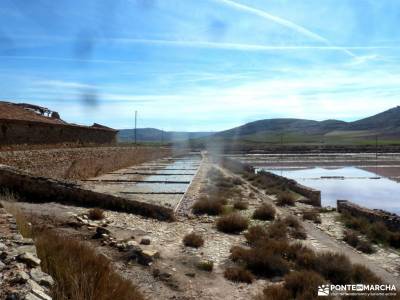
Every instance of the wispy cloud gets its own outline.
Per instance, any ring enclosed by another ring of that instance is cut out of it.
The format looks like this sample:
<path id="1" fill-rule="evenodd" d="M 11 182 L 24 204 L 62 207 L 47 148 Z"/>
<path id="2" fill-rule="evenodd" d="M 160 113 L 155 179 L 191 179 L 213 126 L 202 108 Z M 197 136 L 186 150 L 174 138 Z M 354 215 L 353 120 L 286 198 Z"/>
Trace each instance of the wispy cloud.
<path id="1" fill-rule="evenodd" d="M 331 46 L 331 42 L 327 39 L 316 33 L 302 26 L 284 18 L 276 16 L 265 11 L 260 9 L 249 6 L 230 0 L 214 0 L 218 2 L 229 6 L 240 11 L 252 14 L 290 29 L 309 38 L 322 43 L 326 45 Z M 341 48 L 341 50 L 353 57 L 357 56 L 345 48 Z"/>

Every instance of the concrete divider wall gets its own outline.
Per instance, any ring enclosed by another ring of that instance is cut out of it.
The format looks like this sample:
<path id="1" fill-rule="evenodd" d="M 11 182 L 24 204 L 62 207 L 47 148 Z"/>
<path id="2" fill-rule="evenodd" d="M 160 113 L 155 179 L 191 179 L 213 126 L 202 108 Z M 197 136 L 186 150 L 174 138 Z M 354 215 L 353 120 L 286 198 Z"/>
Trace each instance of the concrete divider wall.
<path id="1" fill-rule="evenodd" d="M 369 209 L 358 205 L 347 200 L 337 200 L 337 208 L 338 212 L 347 212 L 354 216 L 359 217 L 363 217 L 373 222 L 380 222 L 378 221 L 384 222 L 386 226 L 392 230 L 396 231 L 400 230 L 400 216 L 381 210 L 373 209 Z"/>
<path id="2" fill-rule="evenodd" d="M 64 124 L 57 124 L 19 120 L 12 120 L 4 119 L 0 121 L 0 146 L 4 145 L 33 144 L 62 144 L 67 147 L 81 145 L 106 145 L 115 144 L 117 131 L 110 129 Z"/>
<path id="3" fill-rule="evenodd" d="M 321 207 L 321 192 L 317 190 L 308 187 L 300 184 L 297 181 L 268 172 L 264 171 L 261 171 L 256 174 L 265 178 L 271 181 L 287 186 L 291 190 L 307 198 L 308 200 L 306 203 L 311 205 Z M 248 172 L 254 174 L 256 170 L 251 165 L 240 162 L 231 158 L 226 157 L 218 158 L 216 159 L 220 160 L 221 164 L 225 167 L 236 173 L 241 173 Z"/>
<path id="4" fill-rule="evenodd" d="M 90 207 L 99 207 L 104 209 L 124 212 L 142 215 L 148 217 L 168 221 L 174 219 L 173 210 L 168 208 L 132 200 L 130 200 L 110 195 L 99 193 L 84 189 L 79 185 L 59 180 L 36 176 L 30 174 L 8 166 L 0 165 L 0 188 L 6 189 L 17 194 L 23 200 L 40 203 L 49 202 L 56 202 L 64 204 L 76 205 Z"/>

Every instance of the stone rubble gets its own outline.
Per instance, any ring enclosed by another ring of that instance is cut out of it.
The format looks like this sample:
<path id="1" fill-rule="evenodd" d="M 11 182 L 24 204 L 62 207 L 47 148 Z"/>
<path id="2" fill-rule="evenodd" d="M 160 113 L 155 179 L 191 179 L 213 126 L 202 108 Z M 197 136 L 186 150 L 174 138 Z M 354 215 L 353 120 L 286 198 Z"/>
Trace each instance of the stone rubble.
<path id="1" fill-rule="evenodd" d="M 18 232 L 16 222 L 13 216 L 6 212 L 4 208 L 0 208 L 0 299 L 13 300 L 51 300 L 50 293 L 50 289 L 54 282 L 53 278 L 41 270 L 40 265 L 40 260 L 37 256 L 33 240 L 24 238 Z"/>

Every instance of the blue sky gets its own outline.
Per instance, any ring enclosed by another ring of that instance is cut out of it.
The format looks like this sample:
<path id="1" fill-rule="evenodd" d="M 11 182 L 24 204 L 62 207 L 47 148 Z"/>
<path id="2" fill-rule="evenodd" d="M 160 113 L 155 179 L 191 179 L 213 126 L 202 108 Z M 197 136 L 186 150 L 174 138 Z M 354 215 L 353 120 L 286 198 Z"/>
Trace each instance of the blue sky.
<path id="1" fill-rule="evenodd" d="M 291 117 L 321 120 L 334 118 L 346 120 L 353 120 L 374 114 L 397 105 L 400 93 L 400 0 L 144 0 L 56 0 L 1 0 L 0 8 L 0 99 L 39 104 L 58 111 L 66 121 L 83 124 L 100 123 L 116 128 L 132 128 L 134 111 L 139 110 L 139 127 L 155 127 L 170 130 L 196 131 L 225 129 L 258 119 L 282 117 Z"/>

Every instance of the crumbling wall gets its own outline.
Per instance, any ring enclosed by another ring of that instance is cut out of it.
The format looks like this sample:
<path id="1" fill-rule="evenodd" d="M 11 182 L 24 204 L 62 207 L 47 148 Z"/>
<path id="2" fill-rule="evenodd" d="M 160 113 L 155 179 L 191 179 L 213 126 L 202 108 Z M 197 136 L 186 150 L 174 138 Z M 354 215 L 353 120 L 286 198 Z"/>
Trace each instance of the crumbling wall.
<path id="1" fill-rule="evenodd" d="M 300 184 L 297 181 L 268 172 L 264 171 L 257 172 L 257 176 L 261 176 L 273 182 L 287 186 L 291 190 L 307 198 L 307 201 L 304 201 L 305 203 L 320 207 L 321 205 L 321 192 L 317 190 L 311 188 Z M 227 168 L 236 173 L 243 173 L 245 172 L 255 174 L 255 169 L 251 165 L 240 162 L 231 158 L 225 157 L 214 157 L 214 161 L 220 162 L 223 166 Z"/>
<path id="2" fill-rule="evenodd" d="M 40 122 L 34 122 L 22 120 L 16 120 L 0 119 L 0 147 L 15 145 L 61 145 L 66 147 L 75 146 L 100 145 L 110 145 L 116 143 L 116 135 L 117 131 L 98 127 L 90 127 L 66 124 L 56 124 Z"/>
<path id="3" fill-rule="evenodd" d="M 161 220 L 174 220 L 173 210 L 168 208 L 151 204 L 122 198 L 110 195 L 87 190 L 78 184 L 32 175 L 17 169 L 4 165 L 0 165 L 0 187 L 8 190 L 17 194 L 19 199 L 30 202 L 35 202 L 40 203 L 51 202 L 88 207 L 99 207 L 104 209 L 136 214 Z"/>
<path id="4" fill-rule="evenodd" d="M 149 147 L 92 147 L 88 148 L 81 148 L 37 150 L 13 151 L 8 151 L 0 152 L 0 164 L 9 165 L 36 175 L 41 176 L 62 179 L 85 179 L 103 174 L 126 167 L 167 156 L 171 154 L 171 148 Z"/>
<path id="5" fill-rule="evenodd" d="M 316 206 L 320 207 L 321 205 L 321 192 L 312 188 L 299 184 L 297 181 L 265 171 L 262 171 L 257 174 L 260 176 L 266 177 L 270 180 L 286 186 L 291 190 L 307 198 L 310 201 L 304 201 L 307 203 Z"/>
<path id="6" fill-rule="evenodd" d="M 337 208 L 338 212 L 343 212 L 347 211 L 352 215 L 357 217 L 364 217 L 373 222 L 378 222 L 380 221 L 385 223 L 387 227 L 391 229 L 396 231 L 400 230 L 400 216 L 382 210 L 374 209 L 369 209 L 358 205 L 351 202 L 347 200 L 337 200 Z"/>
<path id="7" fill-rule="evenodd" d="M 1 207 L 0 202 L 0 299 L 52 299 L 49 295 L 51 286 L 54 284 L 52 277 L 42 272 L 40 265 L 40 260 L 36 254 L 36 249 L 33 240 L 28 238 L 23 238 L 21 234 L 18 232 L 15 218 Z"/>

